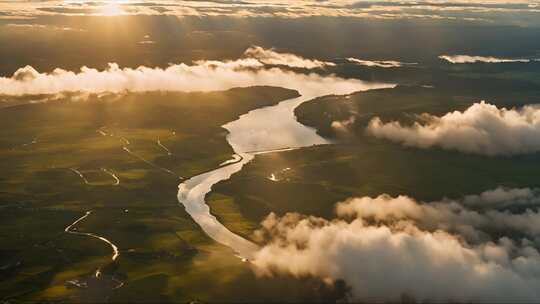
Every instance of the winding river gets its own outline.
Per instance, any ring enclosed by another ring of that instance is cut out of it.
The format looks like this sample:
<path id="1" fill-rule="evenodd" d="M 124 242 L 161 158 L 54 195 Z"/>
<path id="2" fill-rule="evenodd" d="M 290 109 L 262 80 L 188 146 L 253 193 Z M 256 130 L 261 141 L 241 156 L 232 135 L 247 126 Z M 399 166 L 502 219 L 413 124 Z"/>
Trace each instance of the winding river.
<path id="1" fill-rule="evenodd" d="M 395 87 L 391 84 L 371 83 L 356 80 L 338 79 L 337 81 L 321 83 L 315 90 L 311 84 L 297 89 L 302 96 L 283 101 L 276 105 L 253 110 L 241 116 L 236 120 L 222 126 L 230 132 L 226 139 L 236 154 L 233 158 L 214 170 L 191 178 L 179 185 L 178 198 L 195 222 L 214 240 L 230 248 L 243 259 L 252 259 L 259 246 L 230 231 L 211 214 L 210 208 L 205 202 L 205 197 L 211 190 L 213 185 L 228 179 L 243 168 L 243 166 L 253 160 L 257 154 L 269 153 L 331 143 L 320 136 L 314 130 L 299 123 L 294 114 L 294 109 L 304 102 L 317 97 L 333 94 L 343 95 L 358 91 L 381 88 Z"/>

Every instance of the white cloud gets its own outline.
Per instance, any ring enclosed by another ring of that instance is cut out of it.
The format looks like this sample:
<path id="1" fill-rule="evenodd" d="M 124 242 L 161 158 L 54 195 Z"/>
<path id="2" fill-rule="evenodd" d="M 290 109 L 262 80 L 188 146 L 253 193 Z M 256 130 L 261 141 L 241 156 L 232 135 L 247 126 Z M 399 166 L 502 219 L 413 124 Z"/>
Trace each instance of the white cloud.
<path id="1" fill-rule="evenodd" d="M 197 61 L 193 65 L 181 64 L 172 65 L 166 68 L 153 68 L 141 66 L 137 68 L 120 68 L 117 64 L 111 63 L 108 68 L 102 71 L 83 66 L 79 72 L 68 71 L 61 69 L 56 69 L 51 73 L 40 73 L 31 66 L 27 66 L 16 71 L 12 77 L 0 77 L 0 94 L 11 95 L 38 94 L 52 94 L 66 91 L 70 92 L 77 91 L 89 93 L 106 92 L 118 92 L 129 91 L 133 92 L 152 91 L 211 91 L 258 85 L 276 86 L 300 90 L 303 95 L 315 96 L 321 94 L 345 94 L 373 87 L 392 87 L 393 85 L 365 82 L 358 80 L 341 78 L 333 75 L 323 76 L 314 73 L 308 74 L 299 73 L 280 68 L 267 68 L 263 62 L 255 58 L 243 58 L 232 61 Z M 283 64 L 288 64 L 294 66 L 316 61 L 304 59 L 298 56 L 290 54 L 285 54 Z M 290 61 L 293 56 L 295 61 Z M 281 54 L 271 51 L 277 55 Z"/>
<path id="2" fill-rule="evenodd" d="M 529 188 L 521 188 L 507 189 L 500 187 L 493 190 L 486 191 L 478 195 L 470 195 L 464 197 L 463 204 L 472 207 L 489 208 L 497 208 L 521 205 L 540 205 L 540 195 L 537 190 L 533 190 Z"/>
<path id="3" fill-rule="evenodd" d="M 371 67 L 392 68 L 400 67 L 408 65 L 415 65 L 418 63 L 405 63 L 397 61 L 387 61 L 389 60 L 381 61 L 375 61 L 363 60 L 355 58 L 350 57 L 346 59 L 348 60 L 348 61 L 356 64 Z"/>
<path id="4" fill-rule="evenodd" d="M 281 53 L 277 52 L 272 49 L 265 49 L 258 46 L 254 46 L 247 49 L 244 54 L 245 56 L 250 58 L 254 58 L 265 64 L 272 65 L 281 65 L 296 68 L 307 68 L 305 69 L 323 68 L 329 66 L 335 66 L 335 64 L 331 62 L 308 59 L 293 54 L 287 53 Z"/>
<path id="5" fill-rule="evenodd" d="M 528 59 L 519 58 L 515 59 L 505 58 L 500 58 L 488 56 L 480 56 L 458 55 L 440 55 L 439 58 L 447 61 L 454 64 L 473 63 L 481 62 L 484 63 L 528 63 L 534 60 Z"/>
<path id="6" fill-rule="evenodd" d="M 423 124 L 416 122 L 411 126 L 403 126 L 397 121 L 384 123 L 377 117 L 371 120 L 367 128 L 368 133 L 379 138 L 384 138 L 410 146 L 425 148 L 437 146 L 444 149 L 457 150 L 462 152 L 486 155 L 510 155 L 540 152 L 540 108 L 536 106 L 526 106 L 520 109 L 512 109 L 500 108 L 482 101 L 474 104 L 463 112 L 456 111 L 448 113 L 441 117 L 434 116 L 427 114 L 422 115 Z"/>
<path id="7" fill-rule="evenodd" d="M 335 130 L 343 134 L 349 134 L 351 126 L 353 126 L 356 120 L 356 116 L 350 116 L 348 119 L 340 121 L 334 121 L 331 123 L 331 127 Z"/>
<path id="8" fill-rule="evenodd" d="M 337 214 L 342 217 L 351 217 L 372 220 L 376 222 L 389 224 L 405 220 L 412 220 L 420 228 L 431 231 L 442 230 L 449 232 L 458 233 L 469 241 L 477 241 L 487 237 L 485 231 L 498 231 L 502 233 L 520 232 L 534 239 L 540 232 L 540 214 L 537 210 L 527 209 L 523 213 L 515 214 L 504 211 L 489 209 L 489 206 L 498 201 L 489 200 L 495 197 L 512 205 L 512 199 L 521 194 L 522 189 L 510 190 L 498 189 L 496 194 L 491 191 L 485 192 L 478 196 L 468 196 L 462 201 L 449 200 L 447 199 L 440 202 L 431 202 L 427 204 L 421 204 L 406 196 L 399 196 L 395 198 L 384 195 L 374 198 L 367 197 L 352 199 L 337 205 Z M 466 206 L 487 207 L 487 210 L 479 209 L 470 209 Z M 538 208 L 537 203 L 540 197 L 534 196 L 534 207 Z"/>
<path id="9" fill-rule="evenodd" d="M 522 223 L 501 217 L 492 217 L 488 212 L 476 212 L 465 207 L 462 202 L 445 200 L 426 204 L 405 196 L 393 198 L 385 195 L 375 198 L 364 197 L 348 200 L 337 205 L 337 218 L 330 220 L 291 213 L 280 218 L 271 213 L 262 224 L 263 228 L 256 234 L 266 245 L 257 253 L 253 262 L 262 276 L 277 273 L 287 273 L 297 276 L 315 276 L 329 282 L 342 279 L 352 288 L 352 301 L 398 301 L 405 293 L 418 301 L 447 302 L 538 302 L 540 298 L 540 255 L 533 242 L 525 239 L 516 241 L 504 236 L 494 241 L 486 234 L 481 238 L 470 238 L 470 231 L 481 233 L 483 229 L 491 229 L 499 225 L 503 235 L 511 232 L 503 228 L 510 226 L 521 231 L 521 227 L 538 225 L 538 213 L 535 219 L 527 218 L 527 212 L 515 216 L 523 216 Z M 512 190 L 499 190 L 512 197 Z"/>

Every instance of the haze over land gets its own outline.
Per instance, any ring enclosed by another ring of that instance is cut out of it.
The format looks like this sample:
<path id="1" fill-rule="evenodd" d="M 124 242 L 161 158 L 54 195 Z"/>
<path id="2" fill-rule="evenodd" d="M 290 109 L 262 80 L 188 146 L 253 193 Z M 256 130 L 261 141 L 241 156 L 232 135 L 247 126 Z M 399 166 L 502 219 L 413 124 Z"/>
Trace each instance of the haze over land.
<path id="1" fill-rule="evenodd" d="M 537 303 L 540 296 L 540 1 L 432 1 L 265 1 L 0 1 L 0 240 L 0 302 L 13 303 L 70 302 L 112 303 L 129 302 L 444 302 Z"/>

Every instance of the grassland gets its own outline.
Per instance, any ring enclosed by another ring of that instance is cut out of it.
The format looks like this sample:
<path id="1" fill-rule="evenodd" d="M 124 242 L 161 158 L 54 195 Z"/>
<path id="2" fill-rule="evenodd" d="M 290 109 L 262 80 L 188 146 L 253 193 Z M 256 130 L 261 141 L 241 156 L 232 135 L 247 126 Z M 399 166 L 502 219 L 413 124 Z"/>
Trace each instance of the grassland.
<path id="1" fill-rule="evenodd" d="M 24 301 L 97 302 L 108 300 L 120 302 L 215 300 L 224 297 L 223 286 L 236 284 L 240 281 L 255 281 L 248 264 L 243 263 L 226 248 L 211 241 L 191 219 L 176 199 L 177 186 L 182 179 L 215 167 L 233 154 L 225 139 L 226 132 L 221 125 L 252 109 L 273 104 L 298 95 L 295 91 L 268 87 L 254 87 L 211 93 L 152 93 L 84 96 L 84 100 L 74 102 L 74 96 L 54 97 L 55 101 L 9 107 L 0 110 L 0 153 L 2 160 L 0 167 L 0 237 L 2 244 L 0 251 L 0 299 L 12 302 Z M 75 231 L 92 233 L 106 238 L 118 246 L 121 257 L 111 263 L 112 248 L 104 242 L 91 237 L 66 233 L 64 228 L 91 210 L 91 214 L 74 227 Z M 242 219 L 233 208 L 224 219 L 230 219 L 247 232 L 252 224 Z M 231 288 L 226 291 L 229 298 L 241 298 L 242 290 Z M 227 201 L 221 201 L 221 210 L 228 210 Z M 86 284 L 83 288 L 75 287 L 73 281 Z"/>
<path id="2" fill-rule="evenodd" d="M 122 302 L 240 301 L 255 299 L 262 301 L 331 301 L 344 295 L 314 279 L 284 277 L 260 278 L 228 249 L 210 240 L 190 218 L 176 200 L 176 187 L 181 180 L 216 167 L 233 153 L 225 140 L 226 132 L 221 125 L 250 110 L 296 96 L 296 92 L 279 88 L 255 87 L 211 93 L 162 93 L 89 95 L 74 103 L 80 95 L 31 97 L 39 100 L 54 99 L 50 102 L 9 107 L 0 110 L 0 154 L 3 161 L 0 165 L 0 238 L 4 241 L 0 253 L 0 299 L 11 301 Z M 367 136 L 363 130 L 373 116 L 409 122 L 418 114 L 427 112 L 438 115 L 453 110 L 461 110 L 482 99 L 505 107 L 539 102 L 540 88 L 534 81 L 525 81 L 523 77 L 529 70 L 494 76 L 485 66 L 480 69 L 443 67 L 444 71 L 420 77 L 418 71 L 405 71 L 413 76 L 395 89 L 382 89 L 342 96 L 326 96 L 303 104 L 294 111 L 300 122 L 317 129 L 318 133 L 334 140 L 335 144 L 285 152 L 260 155 L 229 180 L 217 184 L 207 198 L 213 214 L 229 229 L 247 238 L 251 238 L 260 221 L 270 213 L 297 212 L 329 218 L 334 217 L 334 204 L 349 197 L 405 194 L 426 201 L 475 193 L 501 186 L 514 187 L 540 187 L 540 156 L 536 154 L 513 157 L 483 157 L 436 149 L 414 149 Z M 91 209 L 92 214 L 76 226 L 77 232 L 91 232 L 113 241 L 120 248 L 120 258 L 111 263 L 111 246 L 94 238 L 65 233 L 64 228 Z M 356 118 L 346 135 L 330 127 L 333 121 L 346 120 Z M 30 96 L 8 100 L 3 101 L 13 104 L 28 102 Z M 84 289 L 65 283 L 74 280 L 88 284 Z M 380 73 L 375 80 L 383 80 L 386 74 Z M 101 271 L 100 279 L 95 279 L 96 269 Z"/>
<path id="3" fill-rule="evenodd" d="M 404 194 L 426 201 L 438 200 L 444 197 L 457 198 L 467 194 L 474 194 L 500 186 L 513 187 L 540 187 L 540 154 L 533 154 L 510 157 L 484 157 L 437 149 L 425 149 L 409 148 L 384 140 L 377 139 L 365 134 L 365 127 L 372 117 L 379 116 L 384 120 L 397 120 L 409 124 L 417 115 L 425 112 L 438 115 L 455 110 L 463 110 L 475 102 L 482 100 L 508 107 L 540 102 L 540 87 L 514 79 L 491 82 L 490 78 L 474 79 L 469 78 L 471 71 L 466 69 L 460 77 L 445 77 L 448 81 L 437 83 L 432 87 L 421 85 L 401 85 L 394 89 L 384 89 L 356 93 L 349 96 L 328 96 L 319 98 L 300 105 L 295 112 L 299 121 L 306 125 L 316 128 L 318 133 L 334 140 L 336 144 L 275 154 L 261 155 L 230 179 L 215 186 L 215 195 L 228 196 L 235 205 L 230 207 L 240 211 L 244 217 L 257 223 L 270 212 L 281 214 L 288 212 L 298 212 L 330 218 L 334 217 L 334 203 L 355 196 L 377 196 L 383 193 L 394 195 Z M 346 134 L 337 131 L 331 127 L 332 122 L 346 120 L 356 118 Z M 269 179 L 273 173 L 276 179 Z"/>

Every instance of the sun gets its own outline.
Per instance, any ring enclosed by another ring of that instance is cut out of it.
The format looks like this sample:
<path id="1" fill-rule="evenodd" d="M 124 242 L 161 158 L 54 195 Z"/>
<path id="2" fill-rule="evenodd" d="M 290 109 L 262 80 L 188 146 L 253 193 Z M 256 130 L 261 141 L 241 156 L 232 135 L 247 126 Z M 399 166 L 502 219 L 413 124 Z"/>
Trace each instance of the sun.
<path id="1" fill-rule="evenodd" d="M 101 15 L 109 16 L 113 16 L 125 14 L 125 11 L 119 6 L 116 4 L 110 3 L 106 5 L 102 7 L 101 7 L 99 11 Z"/>

